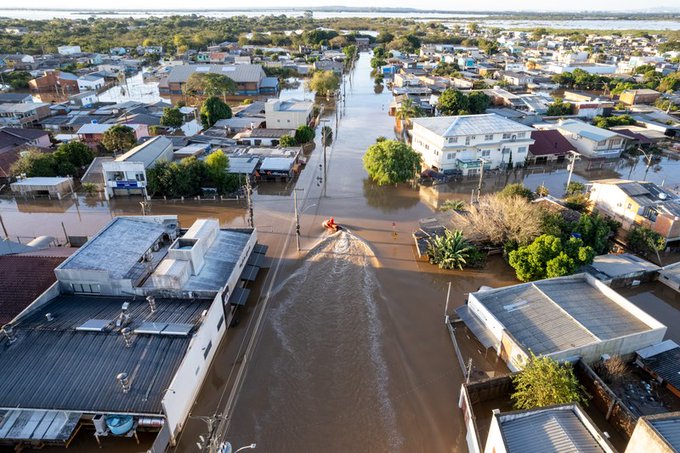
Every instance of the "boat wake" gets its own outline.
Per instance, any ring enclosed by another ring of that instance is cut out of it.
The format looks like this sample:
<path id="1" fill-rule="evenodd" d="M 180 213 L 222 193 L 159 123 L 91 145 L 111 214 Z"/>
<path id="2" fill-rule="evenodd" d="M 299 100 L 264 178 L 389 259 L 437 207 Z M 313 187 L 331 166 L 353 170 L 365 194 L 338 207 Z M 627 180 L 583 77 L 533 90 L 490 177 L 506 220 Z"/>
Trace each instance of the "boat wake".
<path id="1" fill-rule="evenodd" d="M 397 431 L 395 413 L 389 394 L 389 375 L 383 349 L 384 340 L 379 305 L 384 301 L 375 271 L 379 263 L 368 244 L 344 229 L 323 239 L 309 251 L 302 265 L 272 292 L 277 302 L 269 317 L 278 343 L 271 346 L 277 349 L 272 365 L 277 379 L 269 388 L 270 409 L 259 420 L 260 429 L 268 431 L 275 425 L 286 424 L 296 435 L 284 436 L 292 442 L 281 451 L 293 451 L 297 449 L 319 451 L 354 451 L 362 444 L 361 450 L 398 450 L 404 441 Z M 330 446 L 323 440 L 347 438 L 347 444 Z"/>

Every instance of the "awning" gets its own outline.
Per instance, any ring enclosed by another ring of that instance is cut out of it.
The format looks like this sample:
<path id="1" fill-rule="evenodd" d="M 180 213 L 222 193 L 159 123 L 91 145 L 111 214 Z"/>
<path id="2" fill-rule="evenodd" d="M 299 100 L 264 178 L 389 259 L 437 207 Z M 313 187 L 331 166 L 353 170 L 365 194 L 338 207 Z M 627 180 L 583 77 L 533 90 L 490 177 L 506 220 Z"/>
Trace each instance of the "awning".
<path id="1" fill-rule="evenodd" d="M 498 342 L 492 334 L 476 316 L 470 312 L 468 305 L 463 305 L 465 306 L 458 307 L 455 311 L 464 323 L 470 330 L 484 347 L 487 348 L 493 347 Z"/>
<path id="2" fill-rule="evenodd" d="M 229 299 L 229 304 L 241 306 L 245 306 L 250 293 L 250 289 L 239 287 L 235 287 Z"/>
<path id="3" fill-rule="evenodd" d="M 240 279 L 242 280 L 251 281 L 255 281 L 259 272 L 260 268 L 256 266 L 248 265 L 246 265 L 241 275 Z"/>
<path id="4" fill-rule="evenodd" d="M 11 410 L 0 410 L 0 438 L 15 441 L 39 441 L 57 443 L 68 443 L 77 427 L 83 413 L 26 409 L 13 409 Z"/>
<path id="5" fill-rule="evenodd" d="M 258 267 L 258 268 L 263 267 L 264 259 L 264 254 L 257 253 L 253 252 L 250 256 L 248 262 L 247 261 L 247 266 L 251 266 Z"/>

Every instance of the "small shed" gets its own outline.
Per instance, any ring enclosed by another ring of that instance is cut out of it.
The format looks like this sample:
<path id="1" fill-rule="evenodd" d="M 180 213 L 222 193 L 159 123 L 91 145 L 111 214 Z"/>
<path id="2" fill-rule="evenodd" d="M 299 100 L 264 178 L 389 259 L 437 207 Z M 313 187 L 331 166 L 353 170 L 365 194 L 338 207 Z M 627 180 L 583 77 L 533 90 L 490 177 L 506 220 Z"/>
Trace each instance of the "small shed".
<path id="1" fill-rule="evenodd" d="M 292 177 L 293 173 L 293 169 L 296 159 L 293 157 L 267 157 L 262 162 L 259 169 L 260 176 L 264 178 L 274 178 L 272 179 L 283 178 L 288 179 Z"/>
<path id="2" fill-rule="evenodd" d="M 615 288 L 638 284 L 642 282 L 646 282 L 653 281 L 661 268 L 641 258 L 631 254 L 624 253 L 622 254 L 611 254 L 596 256 L 592 264 L 587 267 L 586 271 L 608 286 Z"/>
<path id="3" fill-rule="evenodd" d="M 10 185 L 12 192 L 20 194 L 24 196 L 46 196 L 50 198 L 55 198 L 60 199 L 65 195 L 71 192 L 73 188 L 73 179 L 70 177 L 31 177 L 21 179 L 15 182 Z"/>

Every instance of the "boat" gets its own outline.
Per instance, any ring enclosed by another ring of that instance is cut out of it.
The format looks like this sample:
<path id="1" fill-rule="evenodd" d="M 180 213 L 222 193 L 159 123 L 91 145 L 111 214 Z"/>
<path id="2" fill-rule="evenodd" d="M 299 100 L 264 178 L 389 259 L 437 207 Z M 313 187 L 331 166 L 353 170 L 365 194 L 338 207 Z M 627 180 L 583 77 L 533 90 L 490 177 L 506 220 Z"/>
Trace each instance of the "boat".
<path id="1" fill-rule="evenodd" d="M 335 223 L 333 217 L 322 222 L 322 227 L 326 229 L 328 229 L 334 232 L 336 232 L 342 229 L 343 228 L 339 225 Z"/>
<path id="2" fill-rule="evenodd" d="M 117 435 L 124 435 L 130 431 L 133 427 L 134 420 L 132 416 L 128 415 L 107 415 L 106 418 L 106 424 L 112 434 Z"/>

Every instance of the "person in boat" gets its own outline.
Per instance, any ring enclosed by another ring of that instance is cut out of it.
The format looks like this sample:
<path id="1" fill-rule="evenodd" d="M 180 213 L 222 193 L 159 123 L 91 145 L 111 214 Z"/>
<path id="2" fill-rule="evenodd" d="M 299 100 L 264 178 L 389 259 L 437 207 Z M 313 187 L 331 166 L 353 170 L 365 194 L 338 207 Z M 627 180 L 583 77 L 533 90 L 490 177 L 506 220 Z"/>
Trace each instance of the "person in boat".
<path id="1" fill-rule="evenodd" d="M 334 219 L 332 216 L 327 222 L 327 227 L 332 229 L 336 229 L 337 227 L 337 226 L 334 221 Z"/>

